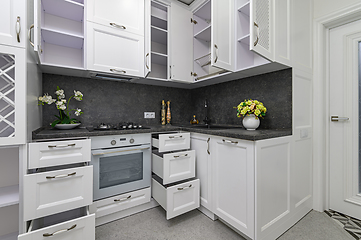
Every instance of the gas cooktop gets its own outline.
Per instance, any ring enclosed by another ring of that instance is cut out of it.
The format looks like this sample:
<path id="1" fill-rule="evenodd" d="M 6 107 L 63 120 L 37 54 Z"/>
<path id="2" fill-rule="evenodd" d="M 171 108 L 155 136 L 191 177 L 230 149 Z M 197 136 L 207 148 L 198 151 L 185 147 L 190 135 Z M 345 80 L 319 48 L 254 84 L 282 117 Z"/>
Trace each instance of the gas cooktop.
<path id="1" fill-rule="evenodd" d="M 100 124 L 95 127 L 88 127 L 86 128 L 90 131 L 97 131 L 116 130 L 123 130 L 146 129 L 150 129 L 150 128 L 142 126 L 141 124 L 138 124 L 130 122 L 122 122 L 124 123 L 120 123 L 117 125 L 108 124 L 102 123 Z"/>

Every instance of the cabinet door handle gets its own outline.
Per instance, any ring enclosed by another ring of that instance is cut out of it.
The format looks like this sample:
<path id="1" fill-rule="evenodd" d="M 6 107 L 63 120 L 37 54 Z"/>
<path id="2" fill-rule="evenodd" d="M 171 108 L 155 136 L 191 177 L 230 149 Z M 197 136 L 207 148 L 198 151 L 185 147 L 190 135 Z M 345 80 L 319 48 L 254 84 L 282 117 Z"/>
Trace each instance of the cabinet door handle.
<path id="1" fill-rule="evenodd" d="M 178 138 L 182 138 L 182 135 L 178 136 L 169 136 L 170 139 Z"/>
<path id="2" fill-rule="evenodd" d="M 50 179 L 63 178 L 76 175 L 76 172 L 74 172 L 72 173 L 67 174 L 52 176 L 46 176 L 46 179 Z"/>
<path id="3" fill-rule="evenodd" d="M 192 184 L 190 184 L 190 185 L 185 187 L 177 188 L 178 191 L 181 191 L 185 189 L 193 187 L 192 186 Z"/>
<path id="4" fill-rule="evenodd" d="M 21 30 L 20 17 L 19 16 L 17 17 L 16 26 L 17 40 L 20 44 L 20 34 Z"/>
<path id="5" fill-rule="evenodd" d="M 146 68 L 149 70 L 148 60 L 149 54 L 148 52 L 146 55 Z"/>
<path id="6" fill-rule="evenodd" d="M 74 143 L 70 143 L 72 144 L 62 145 L 48 145 L 48 148 L 62 148 L 76 146 L 76 144 Z"/>
<path id="7" fill-rule="evenodd" d="M 29 29 L 28 32 L 28 38 L 30 43 L 33 48 L 34 46 L 34 44 L 31 40 L 31 31 L 34 27 L 34 24 L 32 24 Z"/>
<path id="8" fill-rule="evenodd" d="M 236 141 L 234 141 L 222 139 L 223 142 L 225 143 L 238 144 L 238 142 Z"/>
<path id="9" fill-rule="evenodd" d="M 209 146 L 210 138 L 208 138 L 207 143 L 207 151 L 208 155 L 210 155 Z"/>
<path id="10" fill-rule="evenodd" d="M 331 116 L 331 121 L 335 122 L 342 121 L 347 121 L 350 119 L 347 117 L 341 117 L 335 116 Z"/>
<path id="11" fill-rule="evenodd" d="M 67 232 L 75 228 L 76 228 L 77 225 L 76 224 L 74 225 L 69 228 L 61 230 L 55 231 L 57 232 L 49 233 L 45 233 L 44 232 L 43 237 L 50 237 L 55 235 L 58 234 L 65 232 Z"/>
<path id="12" fill-rule="evenodd" d="M 114 199 L 114 202 L 119 202 L 127 200 L 131 198 L 131 195 L 129 195 L 129 196 L 124 198 L 118 199 Z"/>
<path id="13" fill-rule="evenodd" d="M 117 69 L 113 68 L 115 69 L 110 69 L 111 72 L 122 73 L 124 73 L 125 75 L 126 71 L 125 70 L 121 70 Z"/>
<path id="14" fill-rule="evenodd" d="M 255 22 L 254 21 L 254 25 L 257 29 L 256 41 L 254 42 L 254 46 L 256 46 L 258 44 L 259 40 L 259 25 Z"/>
<path id="15" fill-rule="evenodd" d="M 218 46 L 215 44 L 214 46 L 216 50 L 215 51 L 215 59 L 214 63 L 216 63 L 218 59 L 218 53 L 217 55 L 218 50 Z"/>
<path id="16" fill-rule="evenodd" d="M 185 154 L 181 155 L 178 155 L 174 156 L 174 158 L 185 157 L 189 156 L 187 155 L 189 154 Z"/>
<path id="17" fill-rule="evenodd" d="M 123 25 L 119 25 L 115 23 L 110 23 L 110 25 L 116 28 L 126 29 L 127 28 Z"/>

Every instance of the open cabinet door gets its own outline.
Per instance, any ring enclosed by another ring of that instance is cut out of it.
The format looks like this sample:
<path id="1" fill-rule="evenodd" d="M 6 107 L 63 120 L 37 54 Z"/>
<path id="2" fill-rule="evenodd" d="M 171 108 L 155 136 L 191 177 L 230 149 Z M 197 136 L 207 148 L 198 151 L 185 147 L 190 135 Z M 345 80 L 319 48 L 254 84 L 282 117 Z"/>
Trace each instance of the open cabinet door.
<path id="1" fill-rule="evenodd" d="M 41 58 L 42 50 L 41 43 L 42 45 L 41 36 L 41 27 L 42 9 L 42 5 L 41 0 L 34 0 L 34 50 L 36 53 L 37 58 L 38 56 L 38 63 L 41 63 L 42 57 Z"/>
<path id="2" fill-rule="evenodd" d="M 212 22 L 211 37 L 211 65 L 215 67 L 224 69 L 233 72 L 235 69 L 235 43 L 234 45 L 235 38 L 234 31 L 235 33 L 234 24 L 235 24 L 234 17 L 234 1 L 212 0 L 211 3 Z"/>
<path id="3" fill-rule="evenodd" d="M 273 36 L 274 31 L 273 28 L 273 0 L 251 0 L 250 3 L 250 50 L 251 50 L 257 53 L 271 61 L 274 61 Z"/>
<path id="4" fill-rule="evenodd" d="M 151 0 L 145 0 L 145 39 L 145 52 L 144 50 L 145 56 L 145 63 L 144 76 L 146 79 L 151 71 Z"/>

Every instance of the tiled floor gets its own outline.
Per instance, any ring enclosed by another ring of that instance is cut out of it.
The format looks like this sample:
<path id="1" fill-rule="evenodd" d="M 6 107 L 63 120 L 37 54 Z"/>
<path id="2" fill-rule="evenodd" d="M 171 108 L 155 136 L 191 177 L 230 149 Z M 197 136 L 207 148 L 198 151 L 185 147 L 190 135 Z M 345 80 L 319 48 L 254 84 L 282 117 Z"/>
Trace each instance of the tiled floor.
<path id="1" fill-rule="evenodd" d="M 343 214 L 332 210 L 329 210 L 324 212 L 328 215 L 346 231 L 357 240 L 360 240 L 361 238 L 361 220 L 356 219 Z"/>
<path id="2" fill-rule="evenodd" d="M 213 221 L 198 211 L 195 210 L 167 221 L 165 218 L 165 212 L 160 206 L 101 226 L 96 228 L 96 240 L 161 240 L 183 240 L 187 239 L 198 240 L 243 240 L 245 239 L 235 232 L 219 221 Z M 355 240 L 352 236 L 347 233 L 344 229 L 325 213 L 311 211 L 294 226 L 281 236 L 278 240 Z"/>

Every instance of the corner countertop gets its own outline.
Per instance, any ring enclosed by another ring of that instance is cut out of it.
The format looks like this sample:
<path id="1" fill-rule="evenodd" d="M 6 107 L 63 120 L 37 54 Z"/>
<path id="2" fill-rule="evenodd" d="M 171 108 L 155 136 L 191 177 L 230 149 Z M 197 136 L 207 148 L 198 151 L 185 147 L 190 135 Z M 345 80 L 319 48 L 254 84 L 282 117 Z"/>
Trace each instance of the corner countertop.
<path id="1" fill-rule="evenodd" d="M 183 131 L 219 136 L 240 139 L 254 141 L 267 139 L 280 137 L 292 135 L 292 129 L 260 129 L 253 131 L 249 131 L 241 127 L 233 125 L 216 125 L 218 126 L 226 127 L 228 126 L 232 128 L 228 129 L 216 129 L 198 128 L 193 125 L 183 125 L 179 124 L 179 125 L 164 126 L 160 125 L 150 126 L 145 126 L 149 129 L 116 130 L 90 131 L 86 128 L 79 128 L 68 130 L 62 130 L 47 128 L 42 127 L 32 132 L 32 138 L 34 141 L 45 140 L 51 140 L 73 138 L 80 138 L 100 136 L 111 135 L 119 135 L 128 134 L 147 133 L 165 132 L 178 131 Z"/>

